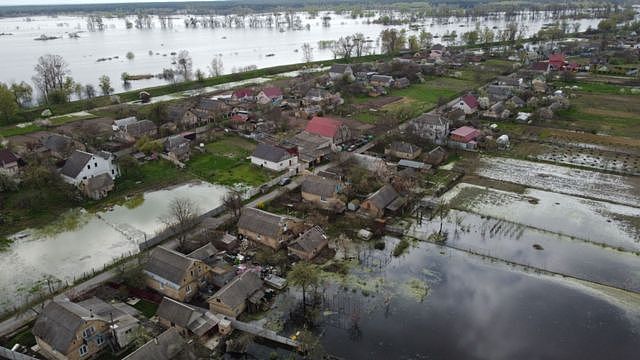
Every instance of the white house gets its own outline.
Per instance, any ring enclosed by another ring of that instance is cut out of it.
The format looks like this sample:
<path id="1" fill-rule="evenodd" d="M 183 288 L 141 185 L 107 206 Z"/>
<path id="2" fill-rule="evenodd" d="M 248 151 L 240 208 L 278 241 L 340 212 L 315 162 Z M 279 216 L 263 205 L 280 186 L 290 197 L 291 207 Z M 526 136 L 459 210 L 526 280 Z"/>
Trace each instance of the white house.
<path id="1" fill-rule="evenodd" d="M 457 103 L 452 106 L 453 109 L 459 109 L 464 111 L 465 115 L 469 115 L 475 113 L 479 107 L 479 103 L 476 97 L 470 94 L 461 97 Z"/>
<path id="2" fill-rule="evenodd" d="M 252 164 L 272 170 L 277 171 L 282 171 L 288 169 L 295 168 L 298 163 L 298 157 L 290 153 L 284 149 L 276 146 L 265 144 L 258 144 L 251 156 L 251 160 Z"/>
<path id="3" fill-rule="evenodd" d="M 332 80 L 336 80 L 347 79 L 352 80 L 355 78 L 351 66 L 347 64 L 333 64 L 329 71 L 329 75 Z"/>
<path id="4" fill-rule="evenodd" d="M 87 180 L 103 174 L 108 174 L 114 180 L 119 174 L 118 169 L 113 154 L 102 151 L 93 154 L 83 151 L 75 150 L 67 160 L 61 171 L 61 175 L 65 181 L 76 186 L 83 184 Z"/>

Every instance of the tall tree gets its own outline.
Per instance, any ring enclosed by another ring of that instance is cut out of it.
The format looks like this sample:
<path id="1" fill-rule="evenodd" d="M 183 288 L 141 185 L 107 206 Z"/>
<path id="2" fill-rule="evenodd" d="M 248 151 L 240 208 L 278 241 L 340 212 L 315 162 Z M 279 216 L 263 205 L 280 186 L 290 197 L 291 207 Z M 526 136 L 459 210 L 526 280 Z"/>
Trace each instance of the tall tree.
<path id="1" fill-rule="evenodd" d="M 386 29 L 381 32 L 380 38 L 384 52 L 388 54 L 392 54 L 396 53 L 405 46 L 406 40 L 406 33 L 404 30 L 390 29 Z"/>
<path id="2" fill-rule="evenodd" d="M 223 64 L 222 60 L 216 57 L 212 59 L 211 64 L 210 62 L 209 70 L 211 77 L 217 77 L 222 75 L 223 73 Z"/>
<path id="3" fill-rule="evenodd" d="M 313 50 L 310 44 L 308 43 L 304 43 L 301 48 L 303 56 L 303 61 L 306 63 L 310 63 L 313 59 Z"/>
<path id="4" fill-rule="evenodd" d="M 4 83 L 0 83 L 0 119 L 7 122 L 16 114 L 18 110 L 18 106 L 15 95 L 10 90 Z"/>
<path id="5" fill-rule="evenodd" d="M 32 79 L 44 97 L 45 101 L 49 102 L 49 95 L 56 90 L 63 90 L 65 83 L 65 79 L 69 76 L 70 72 L 67 62 L 60 55 L 54 55 L 48 54 L 40 57 L 34 69 L 36 74 Z"/>
<path id="6" fill-rule="evenodd" d="M 106 96 L 110 95 L 114 90 L 111 85 L 111 81 L 109 77 L 106 75 L 104 75 L 99 78 L 99 86 L 101 90 L 103 95 Z"/>
<path id="7" fill-rule="evenodd" d="M 189 52 L 186 50 L 182 50 L 174 57 L 173 61 L 176 68 L 176 72 L 183 76 L 183 80 L 188 80 L 191 78 L 192 70 L 192 59 Z"/>
<path id="8" fill-rule="evenodd" d="M 301 288 L 303 297 L 303 307 L 306 307 L 306 295 L 307 291 L 310 287 L 314 287 L 318 285 L 320 281 L 320 272 L 317 266 L 305 261 L 300 261 L 293 266 L 287 275 L 288 282 L 292 285 Z"/>
<path id="9" fill-rule="evenodd" d="M 184 249 L 186 242 L 186 236 L 185 231 L 195 225 L 199 211 L 198 206 L 191 200 L 187 198 L 175 198 L 171 203 L 169 207 L 169 214 L 160 220 L 165 224 L 167 228 L 174 232 L 177 236 L 180 247 Z"/>
<path id="10" fill-rule="evenodd" d="M 23 81 L 19 83 L 13 83 L 10 88 L 14 95 L 17 102 L 19 106 L 23 107 L 27 107 L 31 103 L 33 95 L 33 90 L 31 86 Z"/>

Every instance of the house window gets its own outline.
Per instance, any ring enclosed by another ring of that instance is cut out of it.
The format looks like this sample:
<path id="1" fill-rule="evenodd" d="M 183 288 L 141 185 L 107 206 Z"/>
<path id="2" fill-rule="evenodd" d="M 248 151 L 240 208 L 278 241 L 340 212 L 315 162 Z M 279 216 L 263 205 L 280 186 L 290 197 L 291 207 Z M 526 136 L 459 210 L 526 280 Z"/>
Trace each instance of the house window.
<path id="1" fill-rule="evenodd" d="M 115 174 L 115 170 L 113 168 L 111 171 L 112 174 Z"/>
<path id="2" fill-rule="evenodd" d="M 104 339 L 102 335 L 99 335 L 96 339 L 97 346 L 98 344 L 99 346 L 103 344 L 104 343 Z"/>
<path id="3" fill-rule="evenodd" d="M 91 327 L 87 328 L 83 331 L 83 337 L 86 338 L 90 337 L 95 331 L 95 330 L 92 325 Z"/>
<path id="4" fill-rule="evenodd" d="M 91 169 L 90 165 L 91 164 L 87 165 L 87 169 Z"/>
<path id="5" fill-rule="evenodd" d="M 79 349 L 80 356 L 85 356 L 88 352 L 88 347 L 86 345 L 82 345 Z"/>
<path id="6" fill-rule="evenodd" d="M 187 285 L 186 290 L 187 290 L 187 294 L 191 293 L 191 286 L 189 285 Z"/>
<path id="7" fill-rule="evenodd" d="M 96 161 L 94 164 L 94 167 L 98 167 L 98 165 Z"/>

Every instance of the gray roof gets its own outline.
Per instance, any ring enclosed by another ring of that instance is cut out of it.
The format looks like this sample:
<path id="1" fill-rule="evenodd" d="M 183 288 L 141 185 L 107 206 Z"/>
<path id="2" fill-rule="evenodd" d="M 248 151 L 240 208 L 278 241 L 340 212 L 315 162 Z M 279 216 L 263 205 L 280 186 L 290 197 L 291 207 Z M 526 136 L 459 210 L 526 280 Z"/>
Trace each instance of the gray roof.
<path id="1" fill-rule="evenodd" d="M 203 246 L 195 250 L 194 251 L 187 255 L 187 257 L 203 261 L 205 261 L 216 255 L 220 252 L 213 244 L 209 242 Z"/>
<path id="2" fill-rule="evenodd" d="M 393 76 L 383 75 L 376 74 L 371 77 L 370 81 L 373 81 L 385 83 L 389 83 L 393 82 Z"/>
<path id="3" fill-rule="evenodd" d="M 11 163 L 16 162 L 19 160 L 18 159 L 10 150 L 6 149 L 0 149 L 0 165 L 8 164 Z"/>
<path id="4" fill-rule="evenodd" d="M 251 271 L 246 271 L 235 278 L 215 293 L 208 301 L 211 302 L 218 302 L 218 300 L 230 307 L 235 308 L 243 303 L 253 294 L 263 287 L 263 282 L 259 275 Z"/>
<path id="5" fill-rule="evenodd" d="M 390 149 L 397 152 L 400 152 L 412 154 L 420 150 L 421 149 L 417 146 L 406 142 L 397 141 L 395 141 L 390 144 Z"/>
<path id="6" fill-rule="evenodd" d="M 114 120 L 114 125 L 120 128 L 126 127 L 126 126 L 137 122 L 137 118 L 135 116 L 131 116 L 131 117 L 124 118 L 122 119 Z"/>
<path id="7" fill-rule="evenodd" d="M 333 64 L 330 69 L 329 72 L 332 73 L 338 73 L 342 74 L 346 72 L 348 70 L 346 69 L 351 69 L 349 64 Z"/>
<path id="8" fill-rule="evenodd" d="M 142 120 L 137 122 L 126 125 L 126 129 L 128 134 L 135 137 L 140 136 L 152 131 L 156 131 L 157 129 L 156 124 L 149 120 Z"/>
<path id="9" fill-rule="evenodd" d="M 146 360 L 150 359 L 157 360 L 168 360 L 176 358 L 186 350 L 187 344 L 184 338 L 179 333 L 177 329 L 172 327 L 167 330 L 138 349 L 123 359 L 124 360 Z"/>
<path id="10" fill-rule="evenodd" d="M 299 236 L 296 240 L 290 247 L 306 252 L 311 252 L 315 250 L 318 250 L 326 245 L 328 241 L 327 237 L 321 228 L 316 225 Z"/>
<path id="11" fill-rule="evenodd" d="M 227 105 L 223 102 L 219 100 L 217 100 L 206 98 L 201 98 L 197 106 L 197 108 L 208 111 L 224 111 L 229 109 L 229 106 Z"/>
<path id="12" fill-rule="evenodd" d="M 71 155 L 66 161 L 61 171 L 62 174 L 67 176 L 71 178 L 75 178 L 82 170 L 85 166 L 91 159 L 94 155 L 83 151 L 75 150 Z"/>
<path id="13" fill-rule="evenodd" d="M 111 188 L 114 184 L 112 177 L 108 173 L 104 173 L 87 180 L 86 186 L 88 191 L 92 192 L 94 191 L 98 191 Z"/>
<path id="14" fill-rule="evenodd" d="M 275 238 L 277 237 L 283 227 L 284 217 L 254 208 L 243 208 L 241 216 L 238 223 L 238 228 L 247 230 L 270 237 Z"/>
<path id="15" fill-rule="evenodd" d="M 441 115 L 432 113 L 423 113 L 423 114 L 416 118 L 415 121 L 416 121 L 431 125 L 435 125 L 444 126 L 447 122 Z"/>
<path id="16" fill-rule="evenodd" d="M 302 192 L 308 193 L 320 196 L 326 198 L 330 198 L 335 196 L 338 191 L 339 183 L 338 181 L 317 176 L 308 176 L 303 180 L 301 187 Z"/>
<path id="17" fill-rule="evenodd" d="M 374 193 L 368 197 L 366 201 L 370 201 L 379 209 L 384 209 L 388 205 L 394 201 L 399 195 L 395 189 L 390 185 L 387 184 Z"/>
<path id="18" fill-rule="evenodd" d="M 158 308 L 156 315 L 160 318 L 169 321 L 177 326 L 187 329 L 200 336 L 213 328 L 220 320 L 214 315 L 207 311 L 209 310 L 176 301 L 165 296 Z"/>
<path id="19" fill-rule="evenodd" d="M 310 98 L 314 97 L 318 97 L 322 98 L 326 97 L 330 95 L 330 92 L 324 89 L 316 88 L 311 88 L 307 93 L 305 97 Z"/>
<path id="20" fill-rule="evenodd" d="M 262 143 L 258 144 L 256 148 L 252 154 L 252 156 L 257 158 L 272 162 L 279 162 L 288 159 L 293 156 L 283 148 L 267 144 Z"/>
<path id="21" fill-rule="evenodd" d="M 428 169 L 432 166 L 431 165 L 423 163 L 424 162 L 412 161 L 403 159 L 398 162 L 398 166 L 422 170 L 423 169 Z"/>
<path id="22" fill-rule="evenodd" d="M 69 137 L 57 134 L 52 134 L 45 139 L 43 143 L 44 147 L 54 152 L 60 152 L 64 151 L 72 144 L 73 140 Z"/>
<path id="23" fill-rule="evenodd" d="M 487 87 L 487 91 L 490 95 L 505 96 L 509 96 L 512 92 L 512 88 L 509 86 L 494 85 L 490 85 Z"/>
<path id="24" fill-rule="evenodd" d="M 451 121 L 456 120 L 462 117 L 466 117 L 465 111 L 459 108 L 456 108 L 446 113 L 445 116 Z"/>
<path id="25" fill-rule="evenodd" d="M 177 285 L 181 285 L 188 269 L 192 264 L 194 260 L 189 258 L 185 255 L 158 245 L 153 251 L 146 265 L 145 270 L 150 273 L 154 274 Z"/>
<path id="26" fill-rule="evenodd" d="M 89 310 L 78 304 L 65 300 L 53 300 L 45 306 L 42 312 L 35 323 L 32 333 L 48 344 L 54 349 L 65 354 L 74 340 L 79 329 L 85 324 L 85 320 L 91 318 L 91 314 Z"/>

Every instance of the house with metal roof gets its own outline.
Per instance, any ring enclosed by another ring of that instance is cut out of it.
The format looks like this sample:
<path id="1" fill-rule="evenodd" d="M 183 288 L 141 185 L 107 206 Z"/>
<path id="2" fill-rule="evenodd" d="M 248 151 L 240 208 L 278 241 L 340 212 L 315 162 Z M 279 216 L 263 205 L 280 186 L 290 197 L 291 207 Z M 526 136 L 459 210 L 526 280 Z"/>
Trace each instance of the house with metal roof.
<path id="1" fill-rule="evenodd" d="M 289 253 L 305 260 L 311 260 L 317 256 L 320 252 L 328 246 L 328 237 L 320 227 L 314 226 L 300 235 L 295 241 L 288 246 Z"/>
<path id="2" fill-rule="evenodd" d="M 210 311 L 216 314 L 221 314 L 235 318 L 248 308 L 253 308 L 259 306 L 264 296 L 263 286 L 265 285 L 259 275 L 252 271 L 247 271 L 237 276 L 232 280 L 220 289 L 212 296 L 208 300 Z"/>
<path id="3" fill-rule="evenodd" d="M 351 133 L 349 127 L 341 120 L 325 117 L 314 116 L 307 124 L 304 131 L 307 133 L 330 139 L 332 143 L 337 145 L 343 143 L 351 138 Z"/>
<path id="4" fill-rule="evenodd" d="M 416 145 L 405 142 L 399 141 L 393 141 L 389 146 L 385 148 L 385 155 L 389 155 L 396 158 L 412 160 L 421 155 L 422 149 Z"/>
<path id="5" fill-rule="evenodd" d="M 8 149 L 0 149 L 0 170 L 4 171 L 10 174 L 14 174 L 18 172 L 18 157 Z"/>
<path id="6" fill-rule="evenodd" d="M 254 242 L 276 250 L 280 249 L 284 244 L 296 235 L 297 225 L 301 223 L 301 220 L 286 216 L 270 213 L 259 209 L 246 207 L 242 209 L 241 215 L 238 224 L 238 233 L 244 237 Z"/>
<path id="7" fill-rule="evenodd" d="M 277 146 L 262 143 L 257 145 L 250 157 L 252 164 L 275 171 L 282 171 L 288 169 L 295 168 L 298 163 L 298 159 L 297 155 L 291 153 L 285 149 Z"/>
<path id="8" fill-rule="evenodd" d="M 150 359 L 159 360 L 188 359 L 197 359 L 193 347 L 193 343 L 189 342 L 181 336 L 178 330 L 174 328 L 170 328 L 152 339 L 129 355 L 123 358 L 123 360 L 146 360 Z"/>
<path id="9" fill-rule="evenodd" d="M 341 212 L 345 210 L 345 203 L 339 198 L 339 194 L 342 189 L 342 183 L 333 179 L 316 176 L 306 176 L 301 185 L 301 195 L 303 200 L 311 203 L 323 209 Z"/>
<path id="10" fill-rule="evenodd" d="M 152 252 L 143 271 L 145 275 L 145 284 L 150 288 L 166 296 L 179 301 L 188 301 L 196 295 L 200 287 L 205 284 L 209 275 L 210 268 L 203 261 L 191 258 L 186 255 L 159 245 Z"/>
<path id="11" fill-rule="evenodd" d="M 394 212 L 398 210 L 406 203 L 406 199 L 397 192 L 393 186 L 386 184 L 378 190 L 367 197 L 361 204 L 360 208 L 372 217 L 380 217 L 384 216 L 386 210 Z"/>
<path id="12" fill-rule="evenodd" d="M 337 80 L 348 79 L 353 80 L 354 76 L 353 71 L 350 65 L 346 64 L 333 64 L 329 71 L 329 75 L 332 80 Z"/>
<path id="13" fill-rule="evenodd" d="M 62 177 L 66 182 L 79 187 L 89 179 L 103 174 L 107 174 L 114 180 L 119 174 L 118 168 L 115 161 L 115 157 L 110 153 L 102 151 L 93 154 L 85 151 L 75 150 L 67 160 L 61 170 Z"/>
<path id="14" fill-rule="evenodd" d="M 156 314 L 160 324 L 166 328 L 175 328 L 184 336 L 190 336 L 194 335 L 201 338 L 206 336 L 210 331 L 214 330 L 220 320 L 219 318 L 206 309 L 177 301 L 167 297 L 164 297 L 157 310 Z"/>

